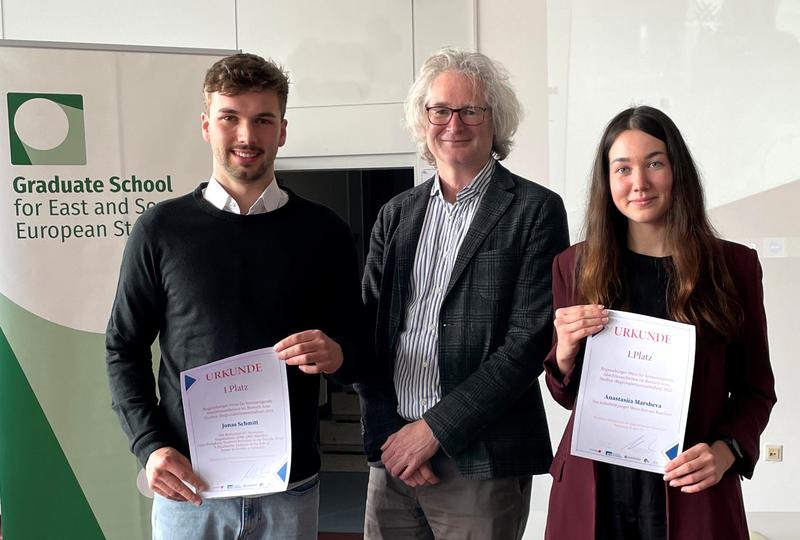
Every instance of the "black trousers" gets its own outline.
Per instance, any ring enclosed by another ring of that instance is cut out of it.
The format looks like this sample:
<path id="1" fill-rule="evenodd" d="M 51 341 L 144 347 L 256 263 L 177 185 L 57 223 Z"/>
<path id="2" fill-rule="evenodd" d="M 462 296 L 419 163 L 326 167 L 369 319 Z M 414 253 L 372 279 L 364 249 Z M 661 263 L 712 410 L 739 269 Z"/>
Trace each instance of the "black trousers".
<path id="1" fill-rule="evenodd" d="M 597 509 L 597 540 L 666 540 L 666 488 L 662 475 L 598 462 Z"/>

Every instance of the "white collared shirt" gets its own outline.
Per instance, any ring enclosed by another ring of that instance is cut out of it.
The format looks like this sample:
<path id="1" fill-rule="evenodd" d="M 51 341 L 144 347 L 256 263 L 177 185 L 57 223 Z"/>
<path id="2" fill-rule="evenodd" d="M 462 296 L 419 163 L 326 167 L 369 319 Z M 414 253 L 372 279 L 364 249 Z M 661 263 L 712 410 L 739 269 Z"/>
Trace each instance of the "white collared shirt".
<path id="1" fill-rule="evenodd" d="M 278 186 L 274 175 L 273 178 L 264 191 L 248 210 L 245 215 L 252 215 L 261 214 L 273 211 L 285 205 L 288 200 L 288 194 Z M 236 214 L 240 214 L 240 208 L 238 204 L 218 181 L 212 176 L 209 181 L 207 186 L 203 190 L 203 197 L 217 209 Z"/>
<path id="2" fill-rule="evenodd" d="M 424 413 L 441 399 L 438 353 L 439 314 L 450 277 L 458 252 L 479 205 L 491 181 L 496 161 L 491 157 L 484 167 L 468 185 L 458 192 L 454 203 L 450 203 L 443 197 L 438 172 L 434 180 L 415 255 L 410 283 L 410 299 L 405 309 L 405 325 L 399 336 L 395 359 L 394 382 L 398 400 L 398 414 L 408 421 L 419 420 Z"/>

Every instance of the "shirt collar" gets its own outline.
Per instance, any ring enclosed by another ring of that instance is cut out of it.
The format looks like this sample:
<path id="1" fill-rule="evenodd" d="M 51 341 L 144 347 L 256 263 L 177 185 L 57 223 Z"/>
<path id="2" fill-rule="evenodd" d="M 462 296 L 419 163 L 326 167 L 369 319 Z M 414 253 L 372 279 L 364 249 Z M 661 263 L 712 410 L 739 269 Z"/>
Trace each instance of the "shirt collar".
<path id="1" fill-rule="evenodd" d="M 484 193 L 488 187 L 494 172 L 496 161 L 492 156 L 484 166 L 470 182 L 469 184 L 459 191 L 456 197 L 456 203 L 467 201 Z M 437 196 L 443 200 L 443 196 L 441 191 L 440 178 L 437 170 L 431 189 L 430 196 Z"/>
<path id="2" fill-rule="evenodd" d="M 248 210 L 246 215 L 252 215 L 270 212 L 284 205 L 288 198 L 287 194 L 281 190 L 273 176 L 272 180 L 267 186 L 264 191 Z M 240 208 L 236 202 L 218 181 L 212 176 L 203 192 L 204 198 L 215 207 L 220 210 L 238 214 L 240 213 Z"/>

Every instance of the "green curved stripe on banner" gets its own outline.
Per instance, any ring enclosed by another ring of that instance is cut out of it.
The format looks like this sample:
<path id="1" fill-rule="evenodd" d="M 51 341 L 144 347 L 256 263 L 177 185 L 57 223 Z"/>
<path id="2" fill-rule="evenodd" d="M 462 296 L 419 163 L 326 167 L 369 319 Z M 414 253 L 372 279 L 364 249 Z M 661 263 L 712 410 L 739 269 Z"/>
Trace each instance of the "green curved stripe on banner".
<path id="1" fill-rule="evenodd" d="M 90 540 L 104 538 L 98 523 L 36 398 L 1 328 L 0 331 L 0 434 L 0 499 L 2 503 L 2 522 L 4 539 L 11 540 L 34 538 L 43 540 L 70 538 Z"/>
<path id="2" fill-rule="evenodd" d="M 104 362 L 104 335 L 70 328 L 51 322 L 28 311 L 0 294 L 0 325 L 22 377 L 32 393 L 32 399 L 43 414 L 48 431 L 53 433 L 63 455 L 103 533 L 110 540 L 139 540 L 150 536 L 150 500 L 140 495 L 136 487 L 136 475 L 141 467 L 127 448 L 128 443 L 110 406 L 111 401 Z M 5 392 L 6 378 L 0 378 L 0 396 Z M 14 486 L 5 486 L 6 497 L 13 495 Z M 40 488 L 61 491 L 58 483 Z M 3 499 L 3 514 L 8 513 Z M 0 432 L 0 446 L 5 432 Z"/>

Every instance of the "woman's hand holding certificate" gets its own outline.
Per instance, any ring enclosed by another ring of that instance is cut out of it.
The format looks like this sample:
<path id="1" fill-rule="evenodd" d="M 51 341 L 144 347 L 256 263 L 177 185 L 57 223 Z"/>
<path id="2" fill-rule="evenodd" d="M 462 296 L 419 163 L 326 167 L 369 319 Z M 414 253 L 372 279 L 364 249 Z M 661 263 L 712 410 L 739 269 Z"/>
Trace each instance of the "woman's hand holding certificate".
<path id="1" fill-rule="evenodd" d="M 723 475 L 735 462 L 735 457 L 726 443 L 720 440 L 710 445 L 703 443 L 698 444 L 680 454 L 666 465 L 664 479 L 672 487 L 680 487 L 682 492 L 689 493 L 696 493 L 714 485 L 720 481 Z"/>
<path id="2" fill-rule="evenodd" d="M 557 364 L 562 375 L 570 371 L 574 365 L 582 340 L 600 331 L 608 321 L 608 311 L 601 305 L 576 305 L 556 310 L 554 323 L 558 339 L 556 353 Z"/>

